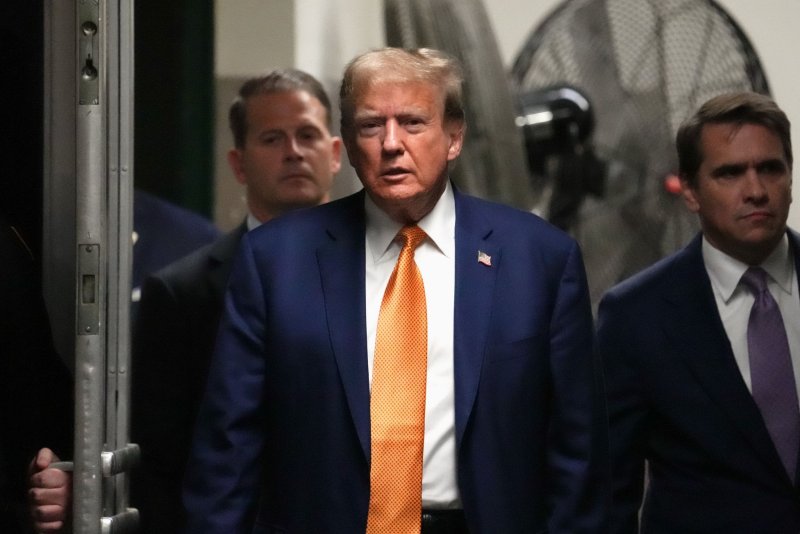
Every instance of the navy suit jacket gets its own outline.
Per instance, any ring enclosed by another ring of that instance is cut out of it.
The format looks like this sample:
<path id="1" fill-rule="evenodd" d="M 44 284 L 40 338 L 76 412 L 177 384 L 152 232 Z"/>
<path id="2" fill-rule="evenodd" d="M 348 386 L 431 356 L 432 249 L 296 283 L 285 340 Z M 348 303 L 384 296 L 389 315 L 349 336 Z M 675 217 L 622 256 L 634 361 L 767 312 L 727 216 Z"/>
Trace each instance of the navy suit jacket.
<path id="1" fill-rule="evenodd" d="M 757 407 L 741 375 L 719 315 L 702 257 L 700 234 L 686 248 L 609 291 L 599 306 L 597 347 L 604 361 L 609 413 L 613 485 L 612 532 L 619 533 L 638 532 L 637 514 L 642 497 L 644 459 L 649 462 L 649 480 L 641 518 L 641 533 L 794 533 L 800 532 L 800 495 L 787 476 Z M 796 264 L 800 259 L 797 234 L 789 233 Z"/>
<path id="2" fill-rule="evenodd" d="M 184 494 L 190 533 L 289 532 L 364 533 L 369 499 L 370 424 L 365 312 L 365 224 L 363 191 L 339 201 L 283 216 L 244 236 L 232 274 L 206 396 L 200 414 Z M 604 521 L 607 438 L 603 432 L 603 408 L 592 358 L 592 319 L 583 264 L 577 243 L 534 215 L 456 193 L 456 247 L 454 331 L 455 415 L 458 484 L 468 525 L 472 533 L 599 532 Z M 478 262 L 478 250 L 491 256 L 491 267 Z"/>
<path id="3" fill-rule="evenodd" d="M 131 434 L 132 440 L 140 445 L 142 454 L 140 463 L 131 475 L 131 504 L 139 509 L 141 531 L 168 534 L 178 533 L 183 526 L 181 488 L 196 417 L 203 394 L 223 305 L 224 294 L 239 241 L 246 231 L 246 224 L 242 223 L 239 227 L 216 240 L 147 277 L 142 286 L 141 299 L 133 336 Z"/>

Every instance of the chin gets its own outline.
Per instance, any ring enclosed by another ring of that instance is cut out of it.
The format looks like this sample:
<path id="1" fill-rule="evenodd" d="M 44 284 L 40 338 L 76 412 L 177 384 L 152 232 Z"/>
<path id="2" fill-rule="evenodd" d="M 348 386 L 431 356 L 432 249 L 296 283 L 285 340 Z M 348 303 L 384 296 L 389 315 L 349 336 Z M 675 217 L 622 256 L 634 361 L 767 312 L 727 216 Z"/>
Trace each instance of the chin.
<path id="1" fill-rule="evenodd" d="M 281 203 L 287 205 L 298 207 L 314 206 L 320 203 L 322 199 L 322 195 L 315 191 L 316 192 L 311 192 L 299 194 L 289 194 L 281 196 Z"/>

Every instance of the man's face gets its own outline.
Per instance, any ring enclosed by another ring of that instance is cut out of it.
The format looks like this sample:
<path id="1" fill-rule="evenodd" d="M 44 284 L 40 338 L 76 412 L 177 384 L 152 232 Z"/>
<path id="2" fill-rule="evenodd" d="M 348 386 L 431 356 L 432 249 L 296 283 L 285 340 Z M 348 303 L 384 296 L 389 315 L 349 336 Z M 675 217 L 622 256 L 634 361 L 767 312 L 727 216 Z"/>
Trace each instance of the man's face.
<path id="1" fill-rule="evenodd" d="M 463 124 L 456 121 L 444 122 L 444 97 L 440 88 L 425 82 L 387 83 L 373 84 L 361 91 L 355 98 L 353 130 L 346 138 L 349 159 L 365 188 L 375 203 L 393 219 L 404 223 L 417 221 L 431 210 L 444 190 L 448 178 L 447 165 L 460 154 L 463 137 Z"/>
<path id="2" fill-rule="evenodd" d="M 246 103 L 247 131 L 244 147 L 231 149 L 228 155 L 229 162 L 239 182 L 246 185 L 248 206 L 252 214 L 262 222 L 295 208 L 317 205 L 328 200 L 333 176 L 340 168 L 341 139 L 331 136 L 326 124 L 326 109 L 319 100 L 305 91 L 286 91 L 259 95 L 249 98 Z"/>
<path id="3" fill-rule="evenodd" d="M 704 235 L 716 248 L 737 259 L 751 265 L 760 263 L 772 252 L 784 233 L 791 200 L 791 174 L 779 137 L 764 126 L 746 123 L 740 127 L 734 124 L 723 123 L 704 125 L 701 136 L 702 163 L 698 171 L 696 184 L 693 188 L 684 181 L 683 196 L 689 209 L 698 214 Z"/>

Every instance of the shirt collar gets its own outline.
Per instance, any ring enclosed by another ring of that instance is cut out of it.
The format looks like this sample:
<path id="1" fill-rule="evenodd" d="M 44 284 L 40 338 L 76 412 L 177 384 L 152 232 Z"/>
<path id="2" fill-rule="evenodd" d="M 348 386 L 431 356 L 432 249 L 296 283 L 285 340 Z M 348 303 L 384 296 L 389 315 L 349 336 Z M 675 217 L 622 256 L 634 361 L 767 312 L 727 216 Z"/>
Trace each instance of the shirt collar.
<path id="1" fill-rule="evenodd" d="M 702 243 L 702 249 L 703 259 L 712 285 L 727 304 L 738 286 L 742 276 L 749 266 L 714 247 L 704 236 Z M 793 286 L 793 274 L 792 257 L 789 247 L 788 238 L 785 233 L 771 254 L 760 265 L 776 283 L 781 290 L 791 295 Z"/>
<path id="2" fill-rule="evenodd" d="M 256 228 L 262 224 L 252 213 L 248 212 L 246 220 L 247 228 L 248 231 L 252 230 Z"/>
<path id="3" fill-rule="evenodd" d="M 417 223 L 420 228 L 424 230 L 432 244 L 443 254 L 448 257 L 454 257 L 455 247 L 454 239 L 455 235 L 455 203 L 453 189 L 448 179 L 444 191 L 432 210 Z M 366 230 L 366 238 L 368 249 L 372 252 L 373 260 L 376 264 L 383 259 L 389 251 L 399 230 L 404 226 L 393 220 L 374 203 L 368 194 L 365 194 Z"/>

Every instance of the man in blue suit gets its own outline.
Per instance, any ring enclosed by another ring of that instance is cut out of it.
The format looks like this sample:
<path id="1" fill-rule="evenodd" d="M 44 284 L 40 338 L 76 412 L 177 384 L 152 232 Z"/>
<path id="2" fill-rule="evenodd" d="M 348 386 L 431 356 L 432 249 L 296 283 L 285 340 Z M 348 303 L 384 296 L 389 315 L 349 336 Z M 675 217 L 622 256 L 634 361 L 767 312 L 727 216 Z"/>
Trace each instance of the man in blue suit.
<path id="1" fill-rule="evenodd" d="M 131 435 L 142 451 L 141 461 L 131 478 L 131 503 L 139 510 L 141 531 L 174 534 L 181 531 L 184 522 L 181 501 L 181 490 L 195 422 L 204 390 L 223 306 L 225 291 L 239 241 L 247 231 L 288 211 L 327 202 L 334 177 L 340 167 L 341 139 L 331 135 L 331 103 L 321 83 L 309 74 L 295 69 L 279 69 L 244 81 L 229 111 L 229 123 L 234 143 L 228 154 L 229 162 L 237 179 L 243 187 L 249 215 L 239 226 L 212 243 L 188 255 L 150 276 L 143 283 L 141 304 L 133 339 Z"/>
<path id="2" fill-rule="evenodd" d="M 800 368 L 800 302 L 797 279 L 800 266 L 799 237 L 785 226 L 791 201 L 792 158 L 789 120 L 769 97 L 752 93 L 737 93 L 712 98 L 681 126 L 676 137 L 684 199 L 689 209 L 698 214 L 702 231 L 687 247 L 609 291 L 599 306 L 597 346 L 605 364 L 610 428 L 613 488 L 612 531 L 616 533 L 795 533 L 800 532 L 800 494 L 797 489 L 797 457 L 800 446 L 800 415 L 796 393 Z M 776 330 L 766 337 L 759 335 L 758 321 L 765 319 L 763 304 L 770 301 Z M 766 293 L 751 290 L 754 272 L 766 282 Z M 645 492 L 645 460 L 649 466 Z"/>
<path id="3" fill-rule="evenodd" d="M 341 87 L 342 131 L 348 154 L 365 190 L 329 204 L 284 215 L 245 235 L 234 265 L 207 391 L 201 410 L 184 491 L 190 533 L 290 532 L 295 533 L 364 533 L 372 510 L 371 463 L 375 456 L 370 416 L 373 361 L 382 297 L 401 248 L 395 236 L 402 227 L 415 224 L 427 234 L 414 256 L 424 283 L 427 311 L 427 366 L 421 493 L 417 527 L 403 531 L 388 522 L 385 533 L 601 533 L 604 523 L 607 443 L 599 384 L 592 361 L 592 319 L 581 253 L 573 240 L 536 216 L 460 194 L 448 181 L 448 165 L 460 154 L 465 128 L 459 67 L 450 57 L 433 50 L 384 49 L 363 54 L 348 64 Z"/>

